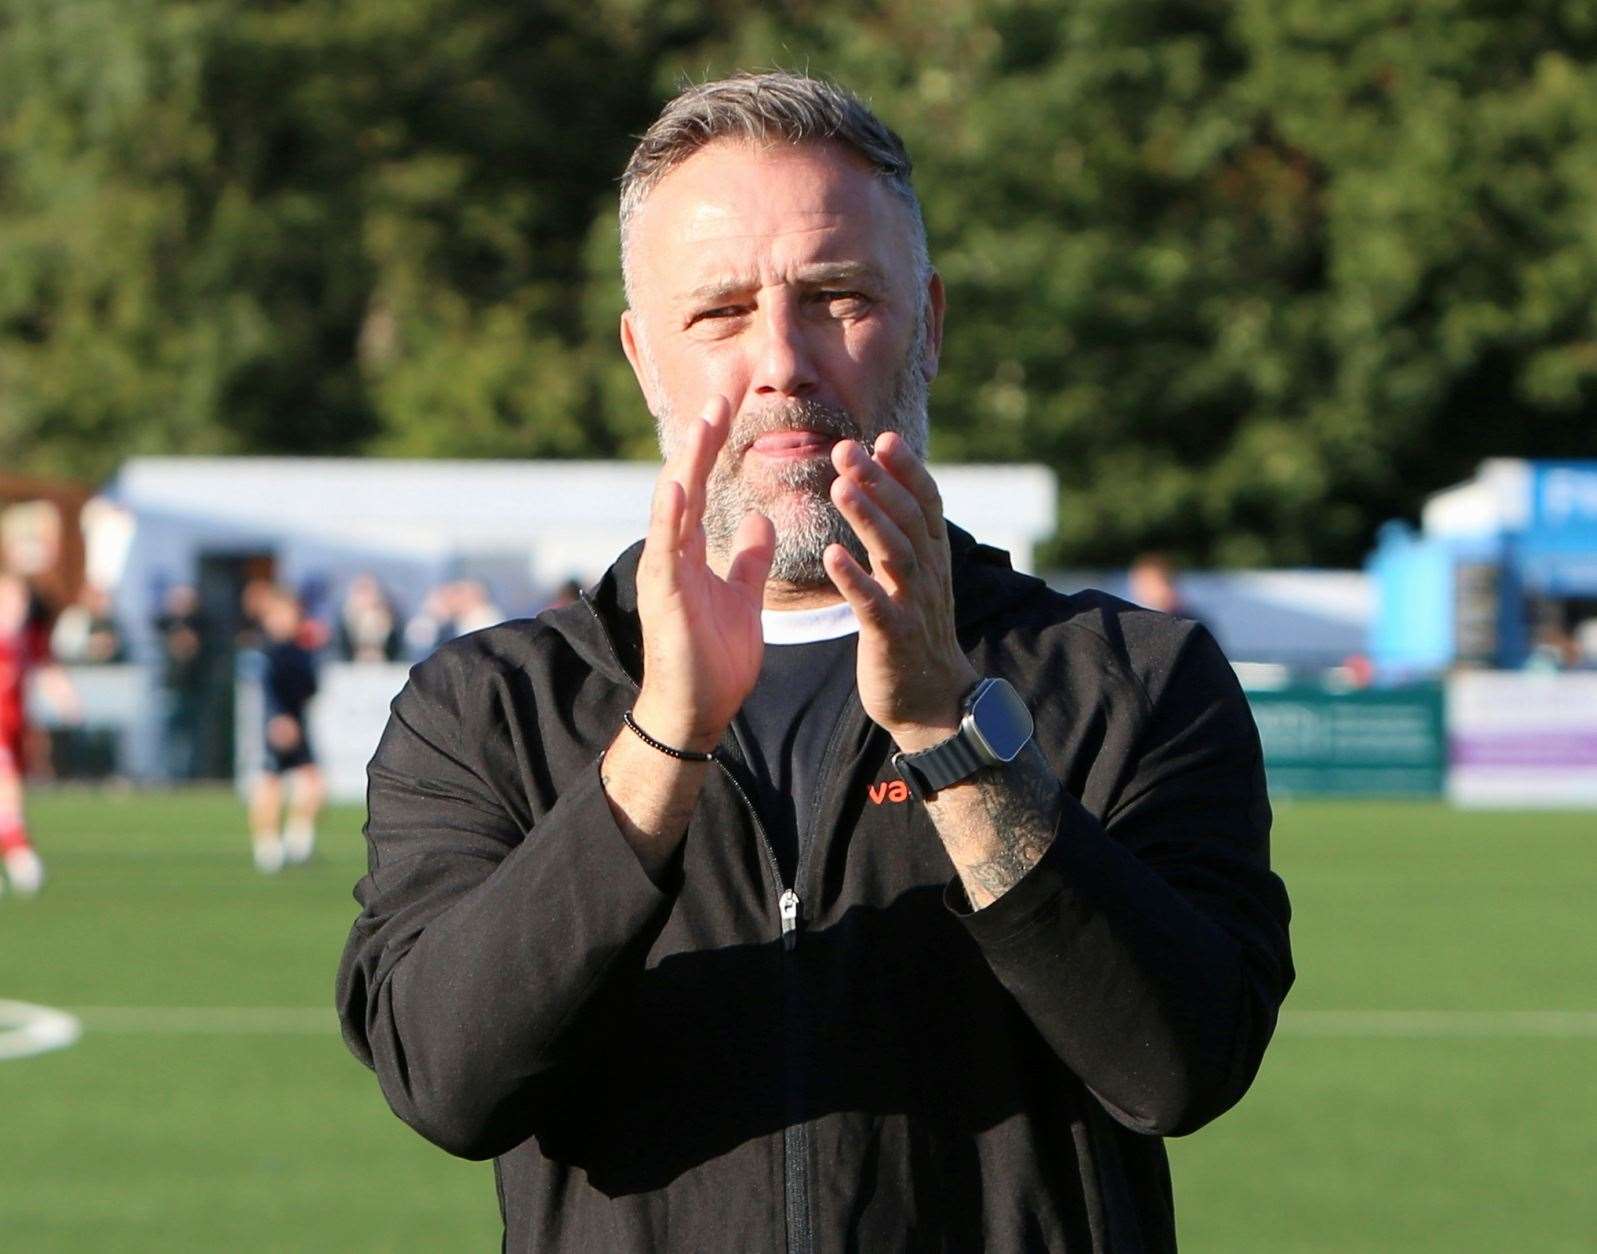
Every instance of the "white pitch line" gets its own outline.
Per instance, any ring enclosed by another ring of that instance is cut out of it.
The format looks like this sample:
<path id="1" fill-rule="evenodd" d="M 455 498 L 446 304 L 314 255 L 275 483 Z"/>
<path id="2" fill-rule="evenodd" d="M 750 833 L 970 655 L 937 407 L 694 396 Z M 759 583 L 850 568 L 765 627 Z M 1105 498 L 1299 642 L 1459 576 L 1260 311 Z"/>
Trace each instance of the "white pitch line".
<path id="1" fill-rule="evenodd" d="M 167 1006 L 87 1006 L 73 1008 L 89 1031 L 117 1034 L 232 1035 L 318 1035 L 336 1033 L 339 1026 L 333 1007 L 189 1007 Z"/>
<path id="2" fill-rule="evenodd" d="M 68 1013 L 48 1007 L 18 1001 L 0 1000 L 0 1061 L 24 1058 L 71 1046 L 80 1038 L 81 1026 L 78 1019 Z"/>
<path id="3" fill-rule="evenodd" d="M 1277 1034 L 1289 1036 L 1356 1039 L 1597 1038 L 1597 1011 L 1411 1011 L 1389 1010 L 1286 1010 L 1282 1014 Z"/>

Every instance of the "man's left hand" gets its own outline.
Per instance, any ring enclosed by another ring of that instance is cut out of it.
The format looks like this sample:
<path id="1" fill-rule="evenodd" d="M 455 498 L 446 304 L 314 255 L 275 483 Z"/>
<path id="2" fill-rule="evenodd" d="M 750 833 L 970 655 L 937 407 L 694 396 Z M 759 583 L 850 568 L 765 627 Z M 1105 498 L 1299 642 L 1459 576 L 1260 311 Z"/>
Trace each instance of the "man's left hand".
<path id="1" fill-rule="evenodd" d="M 831 545 L 823 558 L 828 575 L 856 613 L 861 625 L 858 662 L 858 690 L 866 713 L 907 753 L 928 748 L 956 732 L 963 699 L 979 678 L 959 646 L 956 634 L 949 545 L 939 491 L 927 468 L 897 433 L 885 433 L 874 442 L 874 456 L 855 440 L 838 441 L 831 454 L 838 474 L 831 487 L 831 499 L 863 543 L 870 562 L 869 572 L 840 544 Z"/>

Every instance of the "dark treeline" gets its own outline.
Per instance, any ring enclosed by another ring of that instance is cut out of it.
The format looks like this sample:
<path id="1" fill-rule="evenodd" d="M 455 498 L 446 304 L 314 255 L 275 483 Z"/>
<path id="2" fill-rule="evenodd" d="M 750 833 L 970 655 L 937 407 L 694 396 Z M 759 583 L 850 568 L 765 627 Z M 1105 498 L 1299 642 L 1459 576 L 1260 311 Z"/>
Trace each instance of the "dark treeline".
<path id="1" fill-rule="evenodd" d="M 96 479 L 139 452 L 261 452 L 433 456 L 652 456 L 653 432 L 616 345 L 615 182 L 634 137 L 681 79 L 776 64 L 834 76 L 870 99 L 911 145 L 937 262 L 951 290 L 950 343 L 933 403 L 935 457 L 1046 461 L 1064 486 L 1055 561 L 1111 564 L 1150 546 L 1202 563 L 1357 563 L 1378 526 L 1493 455 L 1597 456 L 1597 7 L 1535 0 L 1239 0 L 951 0 L 944 3 L 550 0 L 516 6 L 479 0 L 0 0 L 0 467 Z"/>

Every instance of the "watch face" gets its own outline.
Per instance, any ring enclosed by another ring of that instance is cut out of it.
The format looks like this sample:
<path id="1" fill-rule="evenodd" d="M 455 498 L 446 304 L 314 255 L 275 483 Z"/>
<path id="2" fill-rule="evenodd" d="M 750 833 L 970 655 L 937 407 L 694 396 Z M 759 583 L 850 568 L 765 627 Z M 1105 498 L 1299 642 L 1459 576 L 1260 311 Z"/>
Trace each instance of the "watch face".
<path id="1" fill-rule="evenodd" d="M 977 693 L 969 711 L 972 728 L 992 761 L 1011 762 L 1032 737 L 1034 726 L 1029 710 L 1011 685 L 1003 679 L 992 679 L 983 684 Z"/>

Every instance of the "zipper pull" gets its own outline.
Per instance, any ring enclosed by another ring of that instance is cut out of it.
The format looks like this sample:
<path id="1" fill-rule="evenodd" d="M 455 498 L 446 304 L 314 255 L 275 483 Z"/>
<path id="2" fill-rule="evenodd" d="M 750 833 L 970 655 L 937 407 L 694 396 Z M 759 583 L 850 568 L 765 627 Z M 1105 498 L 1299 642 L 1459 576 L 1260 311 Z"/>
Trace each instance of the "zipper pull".
<path id="1" fill-rule="evenodd" d="M 782 894 L 779 901 L 784 948 L 790 951 L 795 948 L 798 938 L 799 917 L 801 904 L 798 895 L 791 889 L 787 889 Z"/>

